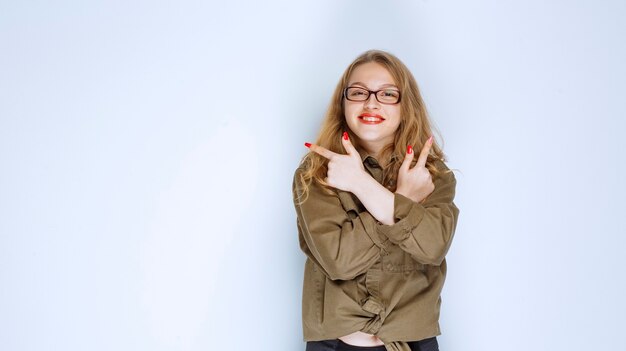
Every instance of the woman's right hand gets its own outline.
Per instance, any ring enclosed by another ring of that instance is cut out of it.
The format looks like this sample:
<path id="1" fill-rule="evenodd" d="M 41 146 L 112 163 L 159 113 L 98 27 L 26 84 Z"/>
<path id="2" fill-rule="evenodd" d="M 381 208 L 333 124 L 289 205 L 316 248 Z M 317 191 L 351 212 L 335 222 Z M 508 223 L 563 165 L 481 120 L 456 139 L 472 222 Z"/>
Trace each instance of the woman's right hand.
<path id="1" fill-rule="evenodd" d="M 333 152 L 321 146 L 307 143 L 305 145 L 312 151 L 329 160 L 327 168 L 327 177 L 324 179 L 327 184 L 337 189 L 354 193 L 356 188 L 363 183 L 365 178 L 371 178 L 364 168 L 360 155 L 349 139 L 347 132 L 343 132 L 342 143 L 348 154 L 341 154 Z"/>
<path id="2" fill-rule="evenodd" d="M 434 190 L 434 186 L 431 175 L 426 166 L 426 161 L 432 145 L 432 136 L 425 144 L 414 167 L 410 168 L 411 163 L 414 157 L 414 153 L 410 145 L 407 149 L 407 153 L 398 173 L 398 184 L 396 192 L 418 203 L 424 200 Z"/>

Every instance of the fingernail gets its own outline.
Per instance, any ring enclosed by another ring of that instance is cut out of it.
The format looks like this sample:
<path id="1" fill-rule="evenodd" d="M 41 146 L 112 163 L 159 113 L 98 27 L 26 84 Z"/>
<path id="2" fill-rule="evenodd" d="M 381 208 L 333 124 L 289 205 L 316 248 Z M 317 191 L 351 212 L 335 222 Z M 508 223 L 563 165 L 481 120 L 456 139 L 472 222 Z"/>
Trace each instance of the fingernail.
<path id="1" fill-rule="evenodd" d="M 305 147 L 310 148 L 311 144 L 311 143 L 306 142 L 304 143 Z"/>
<path id="2" fill-rule="evenodd" d="M 433 141 L 433 136 L 431 136 L 428 140 L 428 142 L 431 146 Z"/>
<path id="3" fill-rule="evenodd" d="M 348 134 L 349 133 L 345 132 L 343 134 L 343 138 L 344 140 L 348 140 L 349 139 Z"/>
<path id="4" fill-rule="evenodd" d="M 412 152 L 412 147 L 413 146 L 409 145 L 407 147 L 407 154 L 411 154 Z"/>

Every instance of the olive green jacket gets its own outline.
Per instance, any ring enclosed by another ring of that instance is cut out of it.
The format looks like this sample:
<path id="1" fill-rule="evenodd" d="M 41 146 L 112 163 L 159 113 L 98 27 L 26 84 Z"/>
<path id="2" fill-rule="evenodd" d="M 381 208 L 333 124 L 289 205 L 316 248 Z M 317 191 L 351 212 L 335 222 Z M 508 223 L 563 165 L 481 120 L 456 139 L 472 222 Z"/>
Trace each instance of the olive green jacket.
<path id="1" fill-rule="evenodd" d="M 408 350 L 405 341 L 415 341 L 439 335 L 440 294 L 444 283 L 446 272 L 445 256 L 453 238 L 459 212 L 453 201 L 456 182 L 453 172 L 444 173 L 433 180 L 436 189 L 421 203 L 417 203 L 399 194 L 394 194 L 394 213 L 396 224 L 384 226 L 374 218 L 352 193 L 336 190 L 332 196 L 324 193 L 321 186 L 313 181 L 310 186 L 307 200 L 299 205 L 297 199 L 303 191 L 296 180 L 304 169 L 301 165 L 294 173 L 293 191 L 300 245 L 306 256 L 302 303 L 303 336 L 306 341 L 333 339 L 358 331 L 377 335 L 385 344 L 388 350 Z M 374 158 L 361 152 L 364 168 L 380 183 L 382 179 L 382 170 Z M 437 161 L 437 169 L 449 170 L 443 162 Z"/>

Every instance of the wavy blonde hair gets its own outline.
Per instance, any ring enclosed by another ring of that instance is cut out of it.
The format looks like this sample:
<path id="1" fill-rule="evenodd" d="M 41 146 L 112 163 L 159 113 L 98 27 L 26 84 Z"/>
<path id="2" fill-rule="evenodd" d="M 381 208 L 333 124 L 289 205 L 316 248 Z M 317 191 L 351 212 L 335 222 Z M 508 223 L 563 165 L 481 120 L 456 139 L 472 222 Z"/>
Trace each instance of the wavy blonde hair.
<path id="1" fill-rule="evenodd" d="M 315 143 L 337 153 L 346 153 L 341 142 L 341 137 L 344 131 L 348 131 L 351 141 L 357 150 L 362 151 L 358 137 L 348 127 L 344 113 L 344 101 L 343 92 L 354 69 L 360 65 L 371 62 L 375 62 L 383 66 L 389 71 L 401 93 L 400 109 L 401 113 L 401 121 L 395 135 L 393 143 L 386 146 L 381 151 L 378 161 L 386 165 L 383 170 L 383 185 L 393 192 L 396 187 L 397 174 L 405 156 L 407 146 L 411 144 L 416 153 L 413 164 L 417 161 L 419 153 L 433 132 L 426 108 L 415 79 L 407 67 L 395 56 L 387 52 L 376 50 L 369 50 L 357 57 L 347 68 L 340 79 L 333 94 L 319 133 Z M 332 193 L 333 189 L 324 180 L 327 174 L 328 159 L 309 151 L 302 159 L 300 165 L 303 170 L 295 181 L 299 182 L 299 202 L 304 202 L 308 196 L 309 185 L 314 181 L 323 186 L 326 192 Z M 445 156 L 433 137 L 433 143 L 426 165 L 433 178 L 439 175 L 440 171 L 434 164 L 437 160 L 445 162 Z"/>

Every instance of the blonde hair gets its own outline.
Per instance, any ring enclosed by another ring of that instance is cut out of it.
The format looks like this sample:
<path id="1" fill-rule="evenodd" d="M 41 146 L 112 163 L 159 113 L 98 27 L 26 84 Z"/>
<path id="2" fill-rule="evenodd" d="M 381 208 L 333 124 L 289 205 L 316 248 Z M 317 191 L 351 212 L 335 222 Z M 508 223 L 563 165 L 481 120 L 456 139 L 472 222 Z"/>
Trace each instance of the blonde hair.
<path id="1" fill-rule="evenodd" d="M 400 109 L 401 113 L 401 121 L 395 135 L 393 143 L 386 146 L 381 150 L 379 160 L 386 165 L 383 170 L 383 180 L 382 184 L 390 190 L 395 192 L 398 170 L 404 159 L 407 146 L 411 144 L 416 153 L 413 162 L 415 163 L 419 153 L 433 132 L 426 108 L 415 79 L 407 67 L 396 57 L 390 53 L 378 50 L 369 50 L 357 57 L 347 68 L 340 79 L 333 94 L 315 144 L 322 146 L 336 153 L 346 153 L 340 139 L 344 131 L 348 131 L 351 141 L 357 150 L 361 150 L 358 137 L 350 130 L 345 119 L 343 103 L 343 92 L 354 69 L 360 65 L 371 62 L 379 63 L 389 71 L 401 93 Z M 303 170 L 296 181 L 302 190 L 298 196 L 300 203 L 304 202 L 308 196 L 309 186 L 312 180 L 322 185 L 329 194 L 333 192 L 332 188 L 323 180 L 326 176 L 328 160 L 313 152 L 308 152 L 301 161 L 300 166 Z M 437 160 L 445 162 L 445 156 L 433 137 L 433 142 L 426 166 L 433 177 L 438 176 L 440 172 L 434 164 Z"/>

